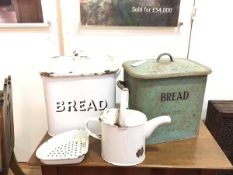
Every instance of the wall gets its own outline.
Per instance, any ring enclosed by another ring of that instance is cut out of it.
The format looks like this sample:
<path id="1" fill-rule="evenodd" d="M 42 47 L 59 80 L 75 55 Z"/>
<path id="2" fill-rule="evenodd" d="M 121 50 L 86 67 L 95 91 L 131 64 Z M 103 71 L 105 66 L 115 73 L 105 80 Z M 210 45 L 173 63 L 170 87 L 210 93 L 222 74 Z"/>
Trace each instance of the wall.
<path id="1" fill-rule="evenodd" d="M 229 0 L 224 0 L 220 3 L 216 1 L 206 0 L 196 0 L 196 5 L 197 11 L 196 16 L 193 27 L 192 34 L 191 46 L 189 58 L 193 59 L 202 63 L 209 66 L 212 70 L 212 74 L 209 75 L 206 90 L 204 108 L 202 118 L 205 118 L 208 100 L 233 100 L 233 88 L 232 79 L 233 71 L 232 67 L 233 63 L 232 54 L 233 29 L 232 20 L 233 12 L 232 10 L 233 2 Z"/>
<path id="2" fill-rule="evenodd" d="M 113 55 L 118 59 L 127 59 L 131 58 L 134 59 L 151 58 L 156 57 L 159 53 L 164 52 L 169 52 L 177 56 L 186 57 L 188 45 L 190 28 L 190 21 L 192 10 L 193 0 L 181 1 L 181 8 L 180 12 L 179 21 L 183 23 L 183 26 L 176 28 L 162 28 L 158 27 L 150 28 L 112 28 L 108 28 L 88 27 L 90 28 L 81 27 L 79 23 L 79 11 L 77 1 L 70 1 L 74 3 L 67 4 L 65 0 L 61 0 L 63 29 L 65 45 L 65 50 L 66 54 L 70 54 L 75 49 L 92 50 L 90 51 L 106 53 Z"/>
<path id="3" fill-rule="evenodd" d="M 183 24 L 180 28 L 94 28 L 83 29 L 78 22 L 79 20 L 78 1 L 74 0 L 66 1 L 65 0 L 49 1 L 43 0 L 42 3 L 45 20 L 51 21 L 51 27 L 46 27 L 0 28 L 0 46 L 1 50 L 0 55 L 0 80 L 2 81 L 4 76 L 11 74 L 13 79 L 14 116 L 15 124 L 15 147 L 16 155 L 19 161 L 27 161 L 47 129 L 46 110 L 43 91 L 43 85 L 38 72 L 42 69 L 49 57 L 62 54 L 64 49 L 65 55 L 70 55 L 75 50 L 83 49 L 94 54 L 109 54 L 116 58 L 116 61 L 120 64 L 127 59 L 142 59 L 155 58 L 160 52 L 168 52 L 177 57 L 186 57 L 188 51 L 190 27 L 190 21 L 192 10 L 193 0 L 185 0 L 181 1 L 181 7 L 179 19 Z M 61 39 L 64 39 L 64 43 L 61 43 Z M 58 10 L 61 6 L 61 11 Z"/>
<path id="4" fill-rule="evenodd" d="M 120 67 L 123 61 L 133 59 L 133 60 L 140 59 L 156 59 L 159 53 L 167 52 L 171 54 L 176 57 L 185 57 L 186 59 L 189 45 L 189 37 L 191 20 L 191 16 L 193 8 L 193 0 L 185 0 L 181 1 L 179 18 L 179 22 L 183 24 L 182 26 L 173 28 L 172 27 L 168 28 L 164 27 L 141 28 L 113 27 L 108 28 L 100 27 L 90 27 L 86 28 L 79 25 L 79 16 L 78 1 L 70 1 L 73 3 L 67 4 L 66 0 L 61 0 L 62 14 L 64 41 L 64 48 L 65 54 L 70 55 L 75 50 L 83 50 L 90 52 L 94 55 L 107 54 L 113 56 Z M 117 102 L 119 102 L 119 93 L 117 88 Z M 119 77 L 119 79 L 122 79 L 122 72 Z"/>
<path id="5" fill-rule="evenodd" d="M 27 161 L 42 137 L 47 130 L 47 124 L 45 106 L 42 83 L 39 75 L 39 71 L 49 57 L 60 54 L 59 53 L 56 5 L 55 1 L 46 2 L 42 1 L 45 21 L 51 21 L 51 27 L 47 24 L 0 24 L 0 84 L 1 82 L 0 90 L 3 86 L 3 79 L 8 75 L 12 75 L 13 91 L 14 119 L 15 127 L 15 150 L 18 161 Z"/>

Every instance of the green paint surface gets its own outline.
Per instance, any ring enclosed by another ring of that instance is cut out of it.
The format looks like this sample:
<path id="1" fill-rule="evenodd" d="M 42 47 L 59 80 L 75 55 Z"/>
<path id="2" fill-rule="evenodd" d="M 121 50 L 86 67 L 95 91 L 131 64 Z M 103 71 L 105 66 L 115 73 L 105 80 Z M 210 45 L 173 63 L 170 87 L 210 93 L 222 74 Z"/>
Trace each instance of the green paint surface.
<path id="1" fill-rule="evenodd" d="M 146 141 L 149 144 L 153 144 L 177 140 L 181 140 L 191 138 L 196 136 L 199 129 L 204 96 L 207 78 L 207 74 L 212 71 L 208 68 L 195 63 L 191 62 L 195 66 L 183 65 L 183 69 L 180 63 L 173 68 L 174 62 L 169 65 L 165 65 L 170 68 L 166 71 L 164 67 L 165 64 L 158 63 L 152 64 L 148 63 L 135 68 L 131 67 L 131 62 L 122 64 L 125 69 L 124 74 L 124 81 L 125 85 L 129 90 L 129 108 L 138 110 L 145 113 L 148 120 L 163 115 L 169 115 L 172 120 L 171 124 L 160 125 Z M 173 76 L 175 71 L 177 76 Z M 197 66 L 201 66 L 199 70 Z M 159 66 L 161 70 L 157 70 Z M 153 74 L 153 71 L 158 73 Z M 164 72 L 160 74 L 159 72 Z"/>

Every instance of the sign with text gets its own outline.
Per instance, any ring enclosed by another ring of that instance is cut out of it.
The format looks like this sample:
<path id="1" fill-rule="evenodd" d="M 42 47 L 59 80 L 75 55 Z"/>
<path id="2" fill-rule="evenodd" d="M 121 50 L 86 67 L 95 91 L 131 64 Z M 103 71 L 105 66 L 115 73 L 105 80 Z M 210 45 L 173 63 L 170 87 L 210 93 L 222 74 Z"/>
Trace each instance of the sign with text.
<path id="1" fill-rule="evenodd" d="M 80 4 L 81 22 L 83 26 L 87 26 L 91 25 L 98 26 L 153 26 L 168 27 L 172 27 L 177 26 L 179 14 L 180 4 L 180 0 L 80 0 Z"/>

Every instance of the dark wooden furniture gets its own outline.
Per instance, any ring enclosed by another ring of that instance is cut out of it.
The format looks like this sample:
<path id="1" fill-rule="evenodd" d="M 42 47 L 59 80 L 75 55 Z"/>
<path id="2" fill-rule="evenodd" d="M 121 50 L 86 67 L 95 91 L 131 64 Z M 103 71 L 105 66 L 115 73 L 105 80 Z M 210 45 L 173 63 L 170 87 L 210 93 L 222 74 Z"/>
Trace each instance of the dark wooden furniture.
<path id="1" fill-rule="evenodd" d="M 207 114 L 206 118 L 205 123 L 207 127 L 217 142 L 229 159 L 231 159 L 233 164 L 233 101 L 214 100 L 210 100 L 208 103 Z"/>
<path id="2" fill-rule="evenodd" d="M 218 171 L 224 169 L 233 169 L 232 165 L 227 158 L 211 135 L 203 123 L 201 123 L 199 133 L 197 138 L 189 139 L 181 141 L 177 141 L 153 145 L 146 145 L 146 159 L 140 164 L 135 166 L 129 167 L 122 167 L 114 166 L 106 162 L 102 159 L 100 154 L 101 150 L 100 141 L 94 139 L 90 137 L 90 143 L 89 150 L 83 162 L 79 164 L 67 165 L 46 165 L 41 163 L 36 156 L 34 152 L 29 161 L 30 165 L 37 165 L 41 166 L 43 175 L 85 175 L 89 174 L 94 175 L 118 175 L 122 174 L 127 175 L 150 175 L 154 174 L 163 175 L 208 175 L 217 174 Z M 44 142 L 50 137 L 46 133 L 40 144 Z"/>
<path id="3" fill-rule="evenodd" d="M 11 0 L 0 0 L 0 6 L 6 6 L 11 5 Z"/>
<path id="4" fill-rule="evenodd" d="M 6 80 L 5 78 L 4 84 L 3 91 L 0 91 L 0 150 L 0 174 L 3 175 L 7 175 L 8 173 L 9 168 L 12 170 L 15 175 L 24 175 L 23 171 L 21 169 L 18 165 L 14 152 L 14 131 L 13 118 L 12 99 L 12 95 L 11 80 L 10 75 Z"/>
<path id="5" fill-rule="evenodd" d="M 229 100 L 209 100 L 208 102 L 207 113 L 205 123 L 207 127 L 223 151 L 231 162 L 232 164 L 233 162 L 233 101 Z M 233 171 L 231 171 L 231 174 L 233 175 Z"/>

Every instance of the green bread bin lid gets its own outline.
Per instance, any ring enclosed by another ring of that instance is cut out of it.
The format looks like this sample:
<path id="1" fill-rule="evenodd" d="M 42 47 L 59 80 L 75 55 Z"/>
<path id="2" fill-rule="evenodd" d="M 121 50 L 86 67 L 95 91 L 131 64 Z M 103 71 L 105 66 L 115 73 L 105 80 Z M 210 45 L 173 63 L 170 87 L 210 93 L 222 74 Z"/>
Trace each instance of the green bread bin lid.
<path id="1" fill-rule="evenodd" d="M 182 58 L 173 58 L 170 54 L 166 53 L 164 53 L 159 55 L 157 59 L 139 60 L 130 61 L 124 62 L 122 66 L 129 75 L 135 78 L 144 79 L 153 79 L 172 78 L 177 77 L 196 76 L 201 76 L 206 75 L 211 73 L 211 69 L 205 66 L 191 60 Z"/>

